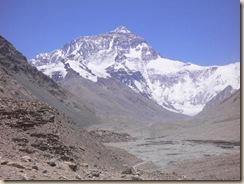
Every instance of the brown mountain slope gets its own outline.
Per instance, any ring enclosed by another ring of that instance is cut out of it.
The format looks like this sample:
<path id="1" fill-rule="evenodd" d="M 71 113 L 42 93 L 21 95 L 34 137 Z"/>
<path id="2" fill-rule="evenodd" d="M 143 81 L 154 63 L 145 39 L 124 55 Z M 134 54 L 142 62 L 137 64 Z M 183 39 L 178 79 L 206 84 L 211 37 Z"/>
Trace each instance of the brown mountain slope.
<path id="1" fill-rule="evenodd" d="M 60 87 L 51 79 L 38 70 L 34 67 L 29 64 L 24 56 L 15 49 L 12 44 L 0 36 L 0 68 L 2 72 L 8 74 L 15 82 L 18 86 L 9 85 L 11 89 L 20 86 L 26 94 L 27 91 L 32 94 L 31 96 L 39 99 L 43 101 L 56 108 L 70 117 L 76 123 L 81 126 L 93 124 L 98 122 L 93 109 L 87 107 L 84 103 L 80 103 L 79 99 L 75 98 L 72 94 Z M 18 90 L 17 94 L 18 93 L 22 93 L 22 90 Z M 6 88 L 6 94 L 9 93 Z M 21 94 L 20 97 L 24 97 Z M 25 96 L 25 98 L 30 95 Z"/>
<path id="2" fill-rule="evenodd" d="M 108 149 L 99 142 L 85 130 L 77 129 L 65 116 L 46 104 L 36 100 L 17 100 L 13 98 L 0 98 L 0 125 L 1 129 L 0 136 L 0 179 L 73 179 L 89 179 L 93 178 L 93 172 L 98 173 L 94 179 L 104 179 L 114 177 L 120 177 L 119 174 L 126 163 L 117 153 Z M 127 160 L 135 164 L 138 160 L 126 153 Z"/>
<path id="3" fill-rule="evenodd" d="M 207 104 L 203 111 L 198 114 L 195 118 L 201 120 L 208 119 L 208 121 L 216 122 L 227 121 L 231 120 L 240 119 L 240 90 L 239 90 L 230 96 L 228 96 L 215 105 L 211 105 L 211 106 Z M 215 98 L 208 103 L 214 104 L 216 104 L 212 102 L 215 101 Z"/>
<path id="4" fill-rule="evenodd" d="M 184 139 L 207 140 L 216 140 L 231 141 L 240 142 L 240 89 L 230 96 L 224 99 L 219 103 L 215 105 L 211 106 L 207 106 L 203 111 L 196 116 L 190 121 L 186 123 L 188 127 L 182 133 L 179 137 L 184 137 Z"/>
<path id="5" fill-rule="evenodd" d="M 67 93 L 54 82 L 36 70 L 26 62 L 24 57 L 17 51 L 5 40 L 1 37 L 0 42 L 0 135 L 0 179 L 90 179 L 94 178 L 96 179 L 116 177 L 128 160 L 132 163 L 140 161 L 127 153 L 123 153 L 129 158 L 124 160 L 114 152 L 104 146 L 86 131 L 76 127 L 72 118 L 67 118 L 65 114 L 55 109 L 45 102 L 40 101 L 40 96 L 32 90 L 34 85 L 39 85 L 37 89 L 49 95 L 50 99 L 54 101 L 62 100 L 64 101 L 69 98 L 69 94 Z M 20 81 L 28 80 L 29 86 L 20 82 Z M 92 115 L 88 112 L 89 118 L 92 119 Z M 83 120 L 83 114 L 78 116 Z M 72 107 L 64 103 L 68 108 Z"/>

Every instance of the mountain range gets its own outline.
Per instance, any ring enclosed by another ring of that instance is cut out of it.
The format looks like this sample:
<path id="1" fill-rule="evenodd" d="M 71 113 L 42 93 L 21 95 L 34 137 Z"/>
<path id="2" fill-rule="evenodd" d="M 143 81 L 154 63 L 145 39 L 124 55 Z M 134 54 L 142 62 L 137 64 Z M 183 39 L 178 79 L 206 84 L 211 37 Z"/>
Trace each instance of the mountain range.
<path id="1" fill-rule="evenodd" d="M 120 26 L 114 30 L 107 33 L 93 36 L 82 36 L 64 45 L 63 48 L 46 53 L 42 53 L 29 60 L 31 64 L 54 80 L 60 82 L 64 81 L 75 76 L 79 76 L 94 83 L 98 83 L 103 79 L 108 80 L 112 79 L 130 88 L 135 92 L 153 101 L 165 109 L 178 113 L 193 116 L 200 112 L 209 101 L 228 86 L 232 87 L 234 92 L 240 88 L 240 63 L 238 62 L 222 66 L 203 66 L 167 59 L 163 57 L 149 45 L 145 39 L 133 33 L 124 26 Z"/>

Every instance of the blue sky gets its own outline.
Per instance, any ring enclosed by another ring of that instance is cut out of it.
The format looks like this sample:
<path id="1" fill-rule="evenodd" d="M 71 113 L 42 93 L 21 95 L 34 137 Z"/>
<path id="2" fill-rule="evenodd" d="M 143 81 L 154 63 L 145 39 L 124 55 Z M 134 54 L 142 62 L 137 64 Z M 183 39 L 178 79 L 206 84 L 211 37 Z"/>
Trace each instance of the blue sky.
<path id="1" fill-rule="evenodd" d="M 233 62 L 239 61 L 240 55 L 240 4 L 239 0 L 0 0 L 0 34 L 14 44 L 16 48 L 24 54 L 27 58 L 31 58 L 39 53 L 53 50 L 61 47 L 66 43 L 77 37 L 84 35 L 93 35 L 108 32 L 120 25 L 125 25 L 128 29 L 146 39 L 154 49 L 164 57 L 193 63 L 203 65 L 221 65 Z"/>

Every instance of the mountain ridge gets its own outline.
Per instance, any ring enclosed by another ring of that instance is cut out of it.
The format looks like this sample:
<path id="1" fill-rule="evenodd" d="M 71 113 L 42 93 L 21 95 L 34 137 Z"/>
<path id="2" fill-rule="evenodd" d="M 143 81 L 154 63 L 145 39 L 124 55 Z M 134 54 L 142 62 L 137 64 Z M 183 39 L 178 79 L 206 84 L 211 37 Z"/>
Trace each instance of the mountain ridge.
<path id="1" fill-rule="evenodd" d="M 71 68 L 82 77 L 97 83 L 98 78 L 112 78 L 117 80 L 144 96 L 155 101 L 164 108 L 171 111 L 188 115 L 194 115 L 200 112 L 208 101 L 229 85 L 235 89 L 239 89 L 240 65 L 238 62 L 222 66 L 199 66 L 194 64 L 177 61 L 164 58 L 149 45 L 146 40 L 128 30 L 125 26 L 120 26 L 113 31 L 103 34 L 88 36 L 82 36 L 64 45 L 63 49 L 58 49 L 48 53 L 43 53 L 30 60 L 31 63 L 44 73 L 57 81 L 65 79 Z"/>

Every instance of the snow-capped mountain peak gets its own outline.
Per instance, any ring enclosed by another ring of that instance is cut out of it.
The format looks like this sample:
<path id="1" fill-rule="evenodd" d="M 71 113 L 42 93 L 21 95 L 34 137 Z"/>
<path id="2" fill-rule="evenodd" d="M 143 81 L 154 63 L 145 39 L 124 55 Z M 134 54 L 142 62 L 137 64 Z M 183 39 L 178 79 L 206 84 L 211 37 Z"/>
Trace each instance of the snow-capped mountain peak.
<path id="1" fill-rule="evenodd" d="M 110 32 L 113 33 L 131 33 L 131 31 L 125 26 L 120 26 L 116 28 L 112 31 Z"/>
<path id="2" fill-rule="evenodd" d="M 162 57 L 142 38 L 131 32 L 125 26 L 121 26 L 108 33 L 95 36 L 84 36 L 74 40 L 67 44 L 61 49 L 54 50 L 53 52 L 40 54 L 29 61 L 47 75 L 51 77 L 55 80 L 62 80 L 66 78 L 71 71 L 76 72 L 82 77 L 97 83 L 98 78 L 112 78 L 117 80 L 146 97 L 152 99 L 165 108 L 172 111 L 189 115 L 194 115 L 201 111 L 207 102 L 228 86 L 230 86 L 234 89 L 239 89 L 240 85 L 240 63 L 235 63 L 223 66 L 203 66 L 167 59 Z"/>

